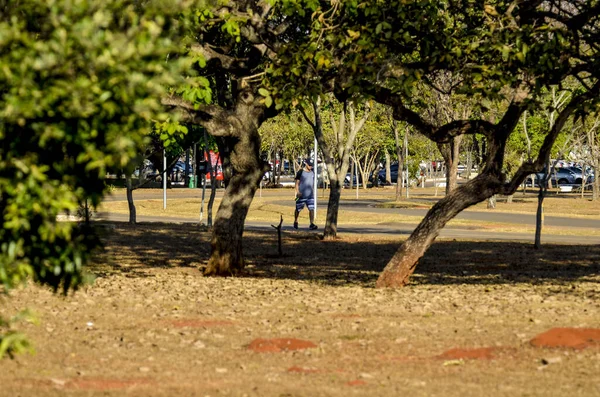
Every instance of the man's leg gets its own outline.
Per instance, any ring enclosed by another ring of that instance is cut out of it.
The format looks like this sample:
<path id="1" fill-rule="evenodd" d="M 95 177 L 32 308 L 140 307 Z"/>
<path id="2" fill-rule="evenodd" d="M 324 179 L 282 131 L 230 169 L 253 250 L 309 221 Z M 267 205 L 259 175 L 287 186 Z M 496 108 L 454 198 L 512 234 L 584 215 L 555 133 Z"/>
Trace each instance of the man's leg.
<path id="1" fill-rule="evenodd" d="M 313 223 L 314 225 L 314 210 L 309 210 L 309 216 L 311 226 Z"/>
<path id="2" fill-rule="evenodd" d="M 301 207 L 297 201 L 296 203 L 296 207 L 294 213 L 294 220 L 293 227 L 296 229 L 298 229 L 298 220 L 299 214 L 302 208 L 302 205 Z"/>

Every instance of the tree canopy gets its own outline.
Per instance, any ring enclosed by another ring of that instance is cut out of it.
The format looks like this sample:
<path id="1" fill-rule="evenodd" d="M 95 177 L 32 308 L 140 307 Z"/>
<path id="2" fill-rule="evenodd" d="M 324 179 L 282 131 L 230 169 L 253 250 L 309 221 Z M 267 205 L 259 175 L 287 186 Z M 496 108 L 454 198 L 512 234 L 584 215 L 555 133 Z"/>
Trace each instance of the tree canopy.
<path id="1" fill-rule="evenodd" d="M 167 118 L 160 102 L 168 87 L 177 84 L 180 61 L 167 61 L 176 48 L 174 15 L 181 2 L 147 1 L 141 6 L 136 1 L 116 0 L 23 0 L 18 2 L 0 1 L 0 157 L 0 279 L 5 293 L 31 275 L 35 281 L 66 291 L 82 282 L 82 269 L 97 241 L 88 226 L 69 222 L 57 222 L 57 216 L 74 213 L 84 203 L 98 204 L 106 189 L 104 179 L 108 168 L 124 168 L 138 152 L 153 122 Z"/>

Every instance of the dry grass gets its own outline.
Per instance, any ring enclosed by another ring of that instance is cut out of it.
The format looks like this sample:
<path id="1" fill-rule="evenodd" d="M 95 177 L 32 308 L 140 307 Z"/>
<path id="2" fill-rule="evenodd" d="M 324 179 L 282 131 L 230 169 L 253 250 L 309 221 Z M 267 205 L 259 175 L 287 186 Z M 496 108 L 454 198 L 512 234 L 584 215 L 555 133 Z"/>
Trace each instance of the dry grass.
<path id="1" fill-rule="evenodd" d="M 167 209 L 163 210 L 163 199 L 139 199 L 135 201 L 138 215 L 192 219 L 199 219 L 201 198 L 180 198 L 176 196 L 186 194 L 186 189 L 169 191 Z M 255 197 L 247 217 L 247 221 L 278 223 L 281 214 L 287 223 L 292 219 L 294 204 L 290 198 L 292 193 L 291 189 L 277 189 L 273 190 L 263 190 L 262 197 Z M 551 196 L 545 199 L 544 206 L 546 215 L 600 219 L 600 201 L 596 202 L 575 197 Z M 413 200 L 392 201 L 394 192 L 388 189 L 370 189 L 366 191 L 360 190 L 359 201 L 372 200 L 374 205 L 386 208 L 428 208 L 439 198 L 431 195 L 431 188 L 412 191 Z M 362 212 L 347 210 L 339 210 L 338 225 L 380 225 L 397 223 L 417 225 L 423 217 L 395 214 Z M 511 232 L 534 233 L 535 225 L 517 225 L 508 223 L 457 219 L 449 222 L 448 227 L 467 228 L 474 230 L 493 230 L 499 232 Z M 520 213 L 534 214 L 537 209 L 537 199 L 533 197 L 515 197 L 511 205 L 499 200 L 495 212 Z M 600 230 L 557 227 L 546 226 L 545 232 L 558 235 L 600 235 Z M 109 201 L 103 203 L 99 211 L 127 214 L 129 210 L 126 201 Z M 344 190 L 342 200 L 350 202 L 356 200 L 354 191 Z M 488 211 L 484 202 L 466 211 Z M 299 220 L 304 223 L 308 222 L 308 212 L 303 210 Z M 220 203 L 220 196 L 214 202 L 214 215 Z M 322 191 L 319 191 L 319 201 L 323 203 Z M 319 209 L 323 215 L 325 208 L 322 203 Z M 282 205 L 281 201 L 289 201 L 288 205 Z"/>
<path id="2" fill-rule="evenodd" d="M 61 298 L 38 286 L 16 291 L 8 302 L 0 307 L 0 315 L 10 315 L 18 308 L 29 306 L 40 314 L 42 326 L 22 325 L 37 347 L 38 354 L 0 362 L 0 396 L 216 396 L 395 396 L 558 396 L 573 395 L 590 396 L 599 394 L 600 346 L 583 350 L 535 348 L 528 342 L 538 334 L 554 327 L 598 327 L 600 307 L 600 248 L 551 245 L 536 251 L 529 244 L 438 240 L 420 262 L 410 286 L 399 290 L 374 290 L 374 281 L 402 240 L 359 237 L 325 242 L 308 233 L 284 233 L 284 257 L 276 257 L 275 233 L 245 233 L 245 250 L 248 262 L 246 274 L 235 278 L 203 278 L 198 270 L 207 262 L 210 235 L 189 225 L 150 224 L 134 226 L 110 223 L 105 229 L 105 251 L 90 270 L 98 276 L 96 282 L 73 295 Z M 256 338 L 297 338 L 313 342 L 317 348 L 276 353 L 256 353 L 246 348 Z M 453 359 L 440 357 L 443 352 L 456 348 L 496 348 L 492 359 Z"/>

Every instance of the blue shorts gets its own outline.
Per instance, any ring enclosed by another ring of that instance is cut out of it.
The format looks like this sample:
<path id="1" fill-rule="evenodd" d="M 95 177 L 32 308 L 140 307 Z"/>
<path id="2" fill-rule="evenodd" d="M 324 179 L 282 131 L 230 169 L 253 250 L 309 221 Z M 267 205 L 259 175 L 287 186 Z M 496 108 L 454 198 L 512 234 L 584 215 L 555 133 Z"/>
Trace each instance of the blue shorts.
<path id="1" fill-rule="evenodd" d="M 315 203 L 314 198 L 307 199 L 299 198 L 296 202 L 296 211 L 300 212 L 304 207 L 306 205 L 310 211 L 314 210 L 315 206 Z"/>

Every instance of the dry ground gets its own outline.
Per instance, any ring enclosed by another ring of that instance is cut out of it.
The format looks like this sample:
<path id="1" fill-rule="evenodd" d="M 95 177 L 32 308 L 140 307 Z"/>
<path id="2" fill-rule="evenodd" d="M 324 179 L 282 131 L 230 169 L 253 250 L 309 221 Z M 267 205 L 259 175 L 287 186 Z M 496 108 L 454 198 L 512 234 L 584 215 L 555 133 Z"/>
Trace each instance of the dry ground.
<path id="1" fill-rule="evenodd" d="M 557 327 L 600 328 L 600 246 L 548 246 L 536 252 L 529 244 L 438 240 L 422 260 L 411 285 L 399 290 L 374 290 L 375 278 L 401 242 L 396 239 L 355 238 L 324 243 L 312 233 L 284 233 L 284 257 L 276 257 L 275 233 L 246 233 L 245 246 L 249 266 L 245 275 L 235 278 L 202 278 L 199 270 L 207 261 L 209 234 L 188 225 L 140 225 L 136 227 L 108 224 L 103 228 L 106 247 L 91 270 L 97 277 L 96 282 L 67 297 L 56 296 L 46 289 L 31 286 L 15 292 L 1 306 L 0 315 L 8 315 L 26 306 L 38 312 L 42 325 L 20 324 L 36 346 L 38 353 L 0 362 L 0 396 L 348 396 L 491 396 L 600 396 L 600 336 L 593 330 L 574 347 L 543 348 L 530 343 L 536 335 Z"/>

